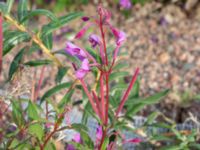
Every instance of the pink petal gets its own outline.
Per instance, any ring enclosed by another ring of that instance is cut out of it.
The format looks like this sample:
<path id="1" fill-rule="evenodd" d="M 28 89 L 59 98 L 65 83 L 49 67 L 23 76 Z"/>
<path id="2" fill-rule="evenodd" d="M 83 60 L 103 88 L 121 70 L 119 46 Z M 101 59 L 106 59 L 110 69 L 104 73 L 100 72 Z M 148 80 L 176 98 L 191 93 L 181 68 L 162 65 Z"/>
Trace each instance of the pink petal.
<path id="1" fill-rule="evenodd" d="M 126 9 L 130 9 L 132 5 L 132 4 L 130 0 L 120 0 L 120 3 L 121 7 L 122 7 Z"/>
<path id="2" fill-rule="evenodd" d="M 134 138 L 132 139 L 126 140 L 122 143 L 132 143 L 136 144 L 142 142 L 142 140 L 138 138 Z"/>
<path id="3" fill-rule="evenodd" d="M 96 130 L 96 138 L 97 140 L 101 140 L 103 133 L 102 128 L 103 127 L 99 125 Z"/>
<path id="4" fill-rule="evenodd" d="M 81 79 L 85 76 L 88 71 L 82 69 L 78 69 L 76 72 L 75 76 L 79 79 Z"/>
<path id="5" fill-rule="evenodd" d="M 95 35 L 96 34 L 91 34 L 89 37 L 89 41 L 92 45 L 93 48 L 97 47 L 96 46 L 96 45 L 100 45 L 100 40 L 99 36 Z"/>
<path id="6" fill-rule="evenodd" d="M 76 33 L 75 39 L 78 39 L 82 38 L 82 37 L 85 33 L 86 32 L 86 28 L 81 29 L 77 34 Z"/>
<path id="7" fill-rule="evenodd" d="M 89 71 L 90 70 L 89 63 L 88 59 L 84 59 L 82 62 L 81 66 L 81 70 L 82 69 L 86 71 Z"/>
<path id="8" fill-rule="evenodd" d="M 81 60 L 83 60 L 86 56 L 85 52 L 80 48 L 72 43 L 71 42 L 67 42 L 67 45 L 65 50 L 66 52 L 67 53 L 72 56 L 76 56 Z"/>
<path id="9" fill-rule="evenodd" d="M 74 142 L 81 143 L 81 137 L 80 133 L 78 133 L 74 135 L 73 140 Z"/>

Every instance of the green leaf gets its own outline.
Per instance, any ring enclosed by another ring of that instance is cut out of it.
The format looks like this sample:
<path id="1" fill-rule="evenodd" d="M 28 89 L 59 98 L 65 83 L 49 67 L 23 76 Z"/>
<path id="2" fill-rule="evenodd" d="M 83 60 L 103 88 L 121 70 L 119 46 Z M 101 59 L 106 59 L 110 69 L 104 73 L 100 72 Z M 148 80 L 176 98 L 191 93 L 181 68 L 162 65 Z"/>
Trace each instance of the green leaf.
<path id="1" fill-rule="evenodd" d="M 14 0 L 7 0 L 7 13 L 10 13 L 11 10 L 14 2 Z"/>
<path id="2" fill-rule="evenodd" d="M 57 85 L 46 92 L 42 97 L 40 103 L 42 103 L 46 98 L 50 98 L 49 97 L 63 89 L 68 88 L 70 87 L 72 83 L 71 82 L 67 82 L 65 83 L 64 83 Z"/>
<path id="3" fill-rule="evenodd" d="M 23 112 L 21 108 L 20 103 L 18 100 L 14 100 L 10 103 L 12 103 L 12 114 L 13 120 L 16 124 L 19 128 L 20 127 L 24 124 L 24 120 L 22 112 Z"/>
<path id="4" fill-rule="evenodd" d="M 30 40 L 30 36 L 25 32 L 15 31 L 7 31 L 9 32 L 4 35 L 5 38 L 3 46 L 3 56 L 4 56 L 9 52 L 10 52 L 11 49 L 16 45 L 22 42 Z"/>
<path id="5" fill-rule="evenodd" d="M 166 147 L 159 149 L 162 150 L 181 150 L 183 149 L 179 147 L 181 146 L 166 146 Z"/>
<path id="6" fill-rule="evenodd" d="M 46 47 L 50 50 L 52 49 L 53 45 L 53 34 L 51 33 L 47 33 L 49 34 L 41 34 L 41 37 L 42 41 Z"/>
<path id="7" fill-rule="evenodd" d="M 48 17 L 52 20 L 56 22 L 58 24 L 59 23 L 58 20 L 55 15 L 51 12 L 47 10 L 43 9 L 35 9 L 37 10 L 33 10 L 27 13 L 22 19 L 20 23 L 22 23 L 34 16 L 40 15 L 44 15 Z"/>
<path id="8" fill-rule="evenodd" d="M 166 136 L 160 135 L 154 135 L 151 139 L 151 140 L 162 141 L 170 141 L 174 139 L 171 138 Z"/>
<path id="9" fill-rule="evenodd" d="M 24 16 L 27 14 L 28 10 L 28 0 L 19 0 L 18 7 L 17 16 L 18 14 L 18 21 L 21 22 Z"/>
<path id="10" fill-rule="evenodd" d="M 66 67 L 60 67 L 58 70 L 58 72 L 56 76 L 56 80 L 55 78 L 56 83 L 60 83 L 67 72 L 67 70 L 70 68 Z"/>
<path id="11" fill-rule="evenodd" d="M 101 150 L 106 150 L 108 146 L 109 142 L 109 138 L 107 136 L 104 140 L 104 142 L 103 142 Z"/>
<path id="12" fill-rule="evenodd" d="M 56 147 L 53 142 L 49 141 L 45 147 L 45 149 L 43 150 L 56 150 Z"/>
<path id="13" fill-rule="evenodd" d="M 123 61 L 124 62 L 120 62 L 116 64 L 113 68 L 113 70 L 121 70 L 123 67 L 123 69 L 128 67 L 128 63 Z"/>
<path id="14" fill-rule="evenodd" d="M 117 80 L 118 79 L 124 77 L 129 73 L 124 71 L 122 72 L 115 72 L 111 73 L 110 78 L 109 76 L 109 81 Z"/>
<path id="15" fill-rule="evenodd" d="M 87 126 L 86 126 L 82 124 L 74 123 L 70 126 L 73 126 L 71 127 L 77 131 L 83 131 L 87 132 L 88 130 Z"/>
<path id="16" fill-rule="evenodd" d="M 41 141 L 44 135 L 44 130 L 41 124 L 37 123 L 33 124 L 31 124 L 28 129 L 29 133 L 34 136 L 35 136 Z"/>
<path id="17" fill-rule="evenodd" d="M 27 110 L 28 116 L 30 119 L 36 120 L 40 119 L 38 112 L 38 109 L 36 105 L 30 101 L 29 102 Z"/>
<path id="18" fill-rule="evenodd" d="M 73 95 L 74 90 L 70 90 L 69 92 L 65 94 L 65 95 L 62 99 L 58 104 L 58 108 L 61 109 L 63 109 L 66 105 L 67 104 L 68 104 L 71 99 L 72 93 Z"/>
<path id="19" fill-rule="evenodd" d="M 137 104 L 133 105 L 128 111 L 127 109 L 126 115 L 131 116 L 129 115 L 133 116 L 134 115 L 141 110 L 142 110 L 142 108 L 146 105 L 142 104 Z"/>
<path id="20" fill-rule="evenodd" d="M 163 91 L 162 91 L 146 98 L 131 99 L 127 100 L 126 104 L 125 105 L 137 104 L 140 103 L 138 104 L 143 104 L 147 105 L 154 104 L 160 101 L 161 99 L 162 98 L 168 94 L 170 90 L 168 89 Z"/>
<path id="21" fill-rule="evenodd" d="M 83 14 L 80 12 L 77 12 L 73 13 L 69 13 L 68 15 L 60 17 L 59 19 L 58 17 L 59 23 L 57 21 L 51 20 L 53 21 L 43 27 L 42 32 L 42 34 L 46 35 L 61 27 L 65 25 L 69 22 L 77 18 L 78 17 L 82 16 Z"/>
<path id="22" fill-rule="evenodd" d="M 9 69 L 8 80 L 11 80 L 14 74 L 18 69 L 21 62 L 24 54 L 25 48 L 24 48 L 20 50 L 18 54 L 13 58 L 15 59 L 13 59 Z"/>
<path id="23" fill-rule="evenodd" d="M 158 112 L 154 112 L 152 113 L 147 117 L 147 121 L 145 123 L 146 125 L 151 124 L 153 123 L 158 116 L 160 114 Z"/>
<path id="24" fill-rule="evenodd" d="M 45 60 L 34 60 L 26 62 L 23 64 L 31 67 L 35 67 L 43 65 L 47 65 L 52 63 L 52 61 L 47 59 L 43 59 Z"/>

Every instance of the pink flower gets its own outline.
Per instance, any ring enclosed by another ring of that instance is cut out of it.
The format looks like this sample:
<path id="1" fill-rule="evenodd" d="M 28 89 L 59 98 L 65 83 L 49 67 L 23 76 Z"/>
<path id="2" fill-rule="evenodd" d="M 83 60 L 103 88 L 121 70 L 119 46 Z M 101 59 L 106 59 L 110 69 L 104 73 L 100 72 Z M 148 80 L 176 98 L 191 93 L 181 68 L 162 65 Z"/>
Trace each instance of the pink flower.
<path id="1" fill-rule="evenodd" d="M 79 39 L 83 37 L 88 29 L 88 28 L 92 26 L 92 22 L 91 24 L 90 22 L 86 25 L 76 34 L 75 39 Z"/>
<path id="2" fill-rule="evenodd" d="M 97 141 L 101 140 L 103 133 L 102 128 L 103 127 L 99 125 L 96 130 L 96 139 Z"/>
<path id="3" fill-rule="evenodd" d="M 99 5 L 98 7 L 98 11 L 99 15 L 103 17 L 103 21 L 104 19 L 106 24 L 107 23 L 109 22 L 112 15 L 111 12 L 103 7 L 101 6 L 103 5 Z"/>
<path id="4" fill-rule="evenodd" d="M 82 19 L 84 22 L 88 21 L 90 18 L 86 16 L 83 16 Z"/>
<path id="5" fill-rule="evenodd" d="M 132 139 L 126 140 L 122 143 L 132 143 L 136 144 L 142 142 L 142 140 L 138 138 L 134 138 Z"/>
<path id="6" fill-rule="evenodd" d="M 76 56 L 77 57 L 81 60 L 85 59 L 87 55 L 85 53 L 82 49 L 70 42 L 67 42 L 67 45 L 65 50 L 66 52 L 67 53 L 72 56 Z"/>
<path id="7" fill-rule="evenodd" d="M 132 5 L 130 0 L 120 0 L 120 3 L 121 7 L 122 7 L 126 9 L 130 9 Z"/>
<path id="8" fill-rule="evenodd" d="M 78 79 L 81 79 L 89 72 L 90 68 L 88 59 L 85 59 L 82 61 L 81 68 L 76 71 L 76 74 L 75 74 Z"/>
<path id="9" fill-rule="evenodd" d="M 76 133 L 78 134 L 75 134 L 72 140 L 73 141 L 77 143 L 82 143 L 82 142 L 81 138 L 80 133 Z M 66 150 L 76 150 L 74 146 L 72 144 L 68 144 L 66 148 Z"/>
<path id="10" fill-rule="evenodd" d="M 119 30 L 110 25 L 109 25 L 111 30 L 114 35 L 115 36 L 117 45 L 121 45 L 123 41 L 124 42 L 126 40 L 126 36 L 125 32 Z"/>
<path id="11" fill-rule="evenodd" d="M 96 46 L 96 45 L 100 45 L 100 40 L 99 36 L 95 35 L 96 34 L 91 34 L 89 37 L 89 41 L 92 45 L 93 48 L 97 47 Z"/>

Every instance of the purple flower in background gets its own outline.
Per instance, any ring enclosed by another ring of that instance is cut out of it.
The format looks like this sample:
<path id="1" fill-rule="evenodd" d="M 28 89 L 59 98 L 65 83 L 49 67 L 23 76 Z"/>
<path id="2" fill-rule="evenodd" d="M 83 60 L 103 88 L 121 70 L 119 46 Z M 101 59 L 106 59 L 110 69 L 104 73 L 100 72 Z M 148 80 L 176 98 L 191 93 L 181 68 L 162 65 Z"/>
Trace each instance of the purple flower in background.
<path id="1" fill-rule="evenodd" d="M 81 68 L 76 71 L 76 74 L 75 74 L 78 79 L 81 79 L 89 72 L 90 68 L 88 59 L 85 59 L 82 61 Z"/>
<path id="2" fill-rule="evenodd" d="M 85 53 L 82 49 L 70 42 L 67 42 L 67 45 L 65 50 L 66 52 L 67 53 L 72 56 L 74 56 L 78 57 L 81 61 L 86 58 L 86 54 Z"/>
<path id="3" fill-rule="evenodd" d="M 100 40 L 99 36 L 95 35 L 96 34 L 91 34 L 89 37 L 89 41 L 92 45 L 93 48 L 97 47 L 96 46 L 96 45 L 100 45 Z"/>
<path id="4" fill-rule="evenodd" d="M 103 127 L 99 125 L 96 130 L 96 140 L 101 140 L 103 133 L 102 128 Z"/>
<path id="5" fill-rule="evenodd" d="M 78 134 L 75 134 L 72 140 L 73 141 L 77 143 L 82 143 L 82 142 L 81 138 L 80 133 L 76 133 Z M 76 150 L 74 146 L 72 144 L 68 144 L 66 150 Z"/>
<path id="6" fill-rule="evenodd" d="M 119 5 L 120 3 L 121 7 L 125 8 L 126 9 L 130 9 L 132 5 L 130 0 L 120 0 Z"/>

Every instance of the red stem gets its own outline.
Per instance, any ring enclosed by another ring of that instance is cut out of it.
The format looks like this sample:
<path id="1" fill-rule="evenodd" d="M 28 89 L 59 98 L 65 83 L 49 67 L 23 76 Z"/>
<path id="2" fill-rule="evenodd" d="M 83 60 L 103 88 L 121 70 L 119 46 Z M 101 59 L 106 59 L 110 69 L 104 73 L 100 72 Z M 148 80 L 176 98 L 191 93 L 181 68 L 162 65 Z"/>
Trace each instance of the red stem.
<path id="1" fill-rule="evenodd" d="M 124 95 L 123 96 L 123 97 L 116 112 L 116 115 L 117 117 L 119 113 L 122 109 L 126 101 L 133 86 L 133 85 L 135 82 L 137 78 L 139 72 L 139 68 L 137 68 L 135 72 L 129 85 Z"/>
<path id="2" fill-rule="evenodd" d="M 105 105 L 104 92 L 104 84 L 103 77 L 103 73 L 101 73 L 100 78 L 100 88 L 101 100 L 101 104 L 103 119 L 104 124 L 105 122 L 104 123 L 105 120 Z"/>
<path id="3" fill-rule="evenodd" d="M 3 20 L 1 12 L 0 14 L 0 74 L 1 76 L 2 68 L 2 62 L 3 48 Z"/>
<path id="4" fill-rule="evenodd" d="M 108 116 L 109 102 L 109 75 L 110 75 L 108 71 L 105 75 L 106 75 L 106 107 L 105 105 L 106 109 L 105 112 L 106 110 L 105 115 L 106 119 L 105 117 L 105 123 L 107 126 L 108 120 Z"/>
<path id="5" fill-rule="evenodd" d="M 34 101 L 36 101 L 38 97 L 39 91 L 40 91 L 43 79 L 44 76 L 45 66 L 43 66 L 41 72 L 40 77 L 36 91 L 34 95 Z"/>
<path id="6" fill-rule="evenodd" d="M 98 111 L 92 98 L 92 97 L 89 92 L 87 86 L 83 80 L 84 79 L 80 79 L 80 81 L 85 92 L 88 98 L 93 109 L 98 116 Z"/>
<path id="7" fill-rule="evenodd" d="M 106 62 L 106 65 L 108 65 L 108 60 L 106 48 L 105 35 L 104 34 L 103 27 L 102 14 L 100 14 L 100 26 L 99 24 L 101 33 L 103 44 L 105 56 L 106 61 L 105 59 Z"/>
<path id="8" fill-rule="evenodd" d="M 102 121 L 103 123 L 103 115 L 101 107 L 99 100 L 99 99 L 95 93 L 96 92 L 92 91 L 93 96 L 95 101 L 96 101 L 97 110 L 98 110 L 99 117 Z"/>

